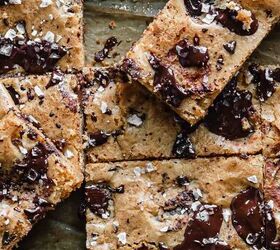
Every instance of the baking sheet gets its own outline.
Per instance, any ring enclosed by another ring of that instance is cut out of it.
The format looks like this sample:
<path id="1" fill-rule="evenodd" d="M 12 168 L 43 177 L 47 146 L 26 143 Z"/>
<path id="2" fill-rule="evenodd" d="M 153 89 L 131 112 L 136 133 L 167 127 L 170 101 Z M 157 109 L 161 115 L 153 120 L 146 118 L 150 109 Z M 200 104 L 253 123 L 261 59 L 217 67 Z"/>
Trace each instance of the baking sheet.
<path id="1" fill-rule="evenodd" d="M 105 60 L 101 65 L 111 65 L 121 59 L 132 44 L 135 41 L 140 37 L 142 32 L 155 14 L 164 6 L 166 0 L 153 0 L 149 1 L 141 0 L 94 0 L 85 2 L 85 14 L 86 32 L 85 37 L 86 57 L 88 65 L 94 65 L 94 53 L 102 49 L 104 43 L 109 37 L 114 36 L 121 42 L 114 50 L 111 54 L 111 58 Z M 37 224 L 23 242 L 20 244 L 18 249 L 23 250 L 85 250 L 85 221 L 78 219 L 78 209 L 81 201 L 82 191 L 76 192 L 67 200 L 58 206 L 56 210 L 48 214 L 46 218 Z M 278 49 L 280 42 L 280 27 L 276 27 L 272 34 L 268 36 L 253 56 L 265 64 L 280 64 L 280 49 Z M 111 30 L 112 21 L 115 22 L 115 28 Z"/>

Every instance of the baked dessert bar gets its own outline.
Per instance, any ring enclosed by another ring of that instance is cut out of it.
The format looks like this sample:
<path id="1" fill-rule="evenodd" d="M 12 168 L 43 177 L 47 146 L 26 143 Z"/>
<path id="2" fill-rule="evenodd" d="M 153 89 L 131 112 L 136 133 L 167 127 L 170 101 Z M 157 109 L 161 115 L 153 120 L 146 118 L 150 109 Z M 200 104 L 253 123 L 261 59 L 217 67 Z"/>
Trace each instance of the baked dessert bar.
<path id="1" fill-rule="evenodd" d="M 83 93 L 83 108 L 85 119 L 86 146 L 87 162 L 115 161 L 124 160 L 152 158 L 160 158 L 169 157 L 177 134 L 180 130 L 180 128 L 173 118 L 172 114 L 169 109 L 160 103 L 145 89 L 139 85 L 132 85 L 117 77 L 116 69 L 86 68 L 83 73 L 84 74 Z"/>
<path id="2" fill-rule="evenodd" d="M 41 0 L 24 0 L 16 1 L 0 1 L 0 14 L 2 22 L 0 24 L 0 73 L 11 73 L 20 72 L 38 74 L 42 74 L 48 71 L 52 71 L 56 65 L 64 70 L 79 69 L 84 65 L 83 37 L 82 0 L 67 0 L 63 1 Z"/>
<path id="3" fill-rule="evenodd" d="M 116 163 L 99 163 L 86 165 L 86 178 L 87 184 L 85 189 L 87 210 L 87 248 L 97 250 L 102 249 L 185 249 L 259 249 L 266 244 L 264 217 L 267 213 L 262 213 L 262 206 L 264 202 L 262 195 L 263 168 L 264 162 L 262 156 L 254 156 L 244 159 L 233 157 L 224 158 L 215 157 L 207 159 L 153 161 L 135 161 Z M 256 223 L 251 228 L 250 223 Z M 255 235 L 256 239 L 252 240 Z"/>
<path id="4" fill-rule="evenodd" d="M 166 106 L 160 102 L 143 87 L 138 84 L 130 84 L 116 75 L 116 70 L 110 69 L 86 68 L 84 72 L 83 95 L 83 107 L 85 115 L 85 127 L 87 138 L 87 162 L 113 161 L 143 159 L 162 159 L 183 157 L 184 158 L 192 158 L 197 156 L 251 154 L 256 154 L 262 152 L 262 126 L 260 104 L 256 94 L 256 85 L 248 81 L 245 70 L 233 78 L 211 108 L 208 115 L 201 124 L 193 127 L 177 116 Z"/>
<path id="5" fill-rule="evenodd" d="M 80 186 L 83 180 L 83 176 L 80 168 L 71 164 L 57 149 L 53 143 L 43 135 L 40 131 L 27 121 L 25 116 L 15 110 L 10 110 L 0 121 L 0 164 L 1 162 L 0 175 L 0 235 L 1 239 L 0 244 L 0 249 L 10 249 L 31 230 L 33 224 L 43 217 L 47 211 L 51 209 L 64 198 L 68 197 L 71 192 Z"/>
<path id="6" fill-rule="evenodd" d="M 246 0 L 236 1 L 214 1 L 170 0 L 164 8 L 146 30 L 141 38 L 128 53 L 123 63 L 123 68 L 133 79 L 138 81 L 162 100 L 168 104 L 184 119 L 193 125 L 203 118 L 216 97 L 272 28 L 273 24 L 279 20 L 280 4 L 278 0 L 264 1 L 250 1 Z"/>
<path id="7" fill-rule="evenodd" d="M 37 76 L 34 75 L 18 77 L 11 77 L 0 79 L 0 83 L 4 85 L 13 98 L 14 102 L 23 114 L 27 115 L 29 119 L 43 130 L 47 137 L 51 139 L 57 147 L 70 160 L 73 165 L 83 169 L 83 149 L 82 132 L 83 120 L 78 96 L 74 91 L 77 87 L 77 76 L 64 74 L 58 71 L 54 71 L 51 75 Z"/>

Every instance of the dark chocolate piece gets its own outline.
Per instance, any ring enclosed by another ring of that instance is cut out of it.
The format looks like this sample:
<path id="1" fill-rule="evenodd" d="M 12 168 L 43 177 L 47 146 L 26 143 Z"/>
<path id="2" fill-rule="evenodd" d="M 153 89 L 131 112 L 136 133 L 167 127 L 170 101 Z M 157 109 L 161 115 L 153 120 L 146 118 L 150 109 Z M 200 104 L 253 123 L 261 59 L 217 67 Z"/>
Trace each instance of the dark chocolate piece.
<path id="1" fill-rule="evenodd" d="M 225 9 L 217 9 L 215 10 L 219 13 L 218 14 L 215 20 L 223 26 L 227 28 L 232 32 L 236 33 L 237 35 L 244 36 L 249 36 L 254 34 L 258 29 L 259 25 L 258 21 L 253 13 L 251 15 L 252 23 L 251 21 L 250 28 L 248 29 L 244 28 L 244 23 L 241 21 L 237 19 L 238 13 L 238 11 L 227 8 Z"/>
<path id="2" fill-rule="evenodd" d="M 185 5 L 188 13 L 192 16 L 200 16 L 202 13 L 202 1 L 200 0 L 184 0 Z"/>
<path id="3" fill-rule="evenodd" d="M 24 212 L 28 219 L 31 223 L 35 223 L 39 220 L 43 218 L 48 210 L 49 210 L 54 206 L 46 200 L 42 198 L 38 197 L 36 197 L 33 202 L 35 207 L 32 209 L 25 209 Z"/>
<path id="4" fill-rule="evenodd" d="M 19 93 L 15 90 L 13 86 L 9 86 L 5 88 L 8 90 L 8 91 L 13 100 L 16 105 L 20 104 L 20 97 Z"/>
<path id="5" fill-rule="evenodd" d="M 51 43 L 46 41 L 38 42 L 33 41 L 29 40 L 20 40 L 20 41 L 16 39 L 13 41 L 7 38 L 0 37 L 0 72 L 3 73 L 7 72 L 15 68 L 15 65 L 20 65 L 27 73 L 40 74 L 53 70 L 56 64 L 62 57 L 66 55 L 67 51 L 64 47 L 62 47 L 55 43 Z"/>
<path id="6" fill-rule="evenodd" d="M 232 249 L 224 242 L 218 239 L 218 237 L 221 227 L 223 221 L 222 208 L 217 206 L 201 205 L 191 218 L 186 228 L 184 236 L 184 240 L 181 244 L 176 246 L 173 250 L 207 250 L 211 249 L 216 250 L 228 250 Z"/>
<path id="7" fill-rule="evenodd" d="M 96 184 L 92 184 L 85 187 L 85 195 L 86 205 L 91 211 L 93 213 L 99 216 L 106 215 L 104 214 L 108 213 L 109 202 L 112 198 L 112 193 L 117 193 L 121 194 L 124 193 L 124 186 L 122 185 L 114 189 L 105 183 L 98 183 Z"/>
<path id="8" fill-rule="evenodd" d="M 105 60 L 109 55 L 109 54 L 113 49 L 115 46 L 119 44 L 119 43 L 116 37 L 110 37 L 105 43 L 104 48 L 95 54 L 95 61 L 97 62 L 101 62 Z"/>
<path id="9" fill-rule="evenodd" d="M 154 79 L 154 88 L 155 92 L 159 92 L 163 99 L 169 104 L 175 107 L 179 107 L 184 98 L 190 94 L 185 91 L 181 88 L 181 87 L 177 85 L 175 77 L 171 69 L 166 67 L 161 64 L 159 59 L 155 56 L 151 54 L 149 58 L 149 62 L 151 66 L 155 72 Z"/>
<path id="10" fill-rule="evenodd" d="M 206 66 L 209 60 L 209 57 L 208 50 L 206 47 L 195 45 L 190 44 L 187 39 L 183 39 L 177 44 L 175 48 L 177 56 L 178 56 L 180 64 L 184 67 L 202 67 Z"/>
<path id="11" fill-rule="evenodd" d="M 46 189 L 50 188 L 53 184 L 52 180 L 49 179 L 47 175 L 48 167 L 48 156 L 54 152 L 52 149 L 45 147 L 47 146 L 41 143 L 37 143 L 37 145 L 32 148 L 27 154 L 22 161 L 18 162 L 17 161 L 13 167 L 13 173 L 11 174 L 15 174 L 20 181 L 23 181 L 31 184 L 40 182 L 38 180 L 42 180 Z"/>
<path id="12" fill-rule="evenodd" d="M 188 136 L 185 132 L 182 132 L 177 135 L 174 145 L 173 144 L 172 154 L 178 157 L 190 158 L 194 158 L 196 153 L 195 150 L 194 146 Z"/>
<path id="13" fill-rule="evenodd" d="M 233 55 L 234 54 L 236 49 L 237 43 L 236 41 L 231 41 L 223 45 L 224 47 L 227 52 Z"/>
<path id="14" fill-rule="evenodd" d="M 15 235 L 8 233 L 10 232 L 5 231 L 3 235 L 2 241 L 2 245 L 5 246 L 10 244 L 16 237 Z"/>
<path id="15" fill-rule="evenodd" d="M 108 134 L 103 131 L 100 131 L 93 133 L 89 135 L 89 142 L 88 140 L 89 146 L 93 147 L 100 146 L 106 143 L 107 142 L 110 135 L 111 134 Z"/>
<path id="16" fill-rule="evenodd" d="M 264 69 L 260 69 L 258 65 L 254 64 L 253 64 L 248 67 L 249 72 L 253 75 L 252 84 L 253 82 L 256 86 L 256 91 L 257 95 L 260 100 L 261 101 L 265 101 L 270 97 L 272 96 L 276 89 L 276 81 L 280 83 L 280 73 L 279 75 L 280 68 L 278 68 L 274 70 L 272 70 L 268 68 Z"/>
<path id="17" fill-rule="evenodd" d="M 225 137 L 230 140 L 247 137 L 251 133 L 254 131 L 254 127 L 250 119 L 251 115 L 255 112 L 252 102 L 252 94 L 248 91 L 243 90 L 241 91 L 237 89 L 237 77 L 234 77 L 226 87 L 222 93 L 218 96 L 213 105 L 209 110 L 208 114 L 205 118 L 204 122 L 206 126 L 211 132 Z"/>
<path id="18" fill-rule="evenodd" d="M 253 187 L 249 187 L 249 188 L 243 191 L 239 194 L 233 199 L 231 204 L 232 216 L 232 223 L 238 234 L 248 245 L 257 249 L 261 249 L 263 247 L 266 249 L 278 249 L 276 246 L 280 243 L 275 241 L 276 235 L 276 228 L 275 221 L 273 217 L 271 209 L 266 203 L 263 198 L 263 194 L 257 189 Z"/>

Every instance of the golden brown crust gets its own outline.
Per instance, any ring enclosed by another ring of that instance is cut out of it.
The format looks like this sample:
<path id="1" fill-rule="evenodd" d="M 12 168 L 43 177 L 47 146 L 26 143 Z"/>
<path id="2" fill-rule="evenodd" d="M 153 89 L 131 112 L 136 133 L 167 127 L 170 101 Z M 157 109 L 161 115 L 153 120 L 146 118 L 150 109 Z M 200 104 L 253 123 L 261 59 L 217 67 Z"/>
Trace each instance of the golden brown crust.
<path id="1" fill-rule="evenodd" d="M 256 33 L 248 37 L 240 36 L 219 25 L 214 22 L 208 24 L 186 14 L 186 9 L 182 0 L 171 0 L 148 28 L 147 28 L 142 37 L 127 54 L 127 59 L 133 65 L 128 68 L 128 72 L 133 68 L 132 77 L 137 79 L 147 88 L 152 92 L 156 92 L 159 98 L 163 99 L 158 92 L 155 91 L 154 82 L 154 77 L 155 73 L 148 61 L 149 54 L 152 54 L 159 58 L 165 67 L 173 71 L 178 86 L 191 93 L 184 99 L 179 107 L 171 106 L 179 115 L 190 123 L 195 124 L 206 115 L 206 111 L 231 78 L 268 33 L 276 20 L 275 16 L 268 17 L 266 12 L 268 8 L 258 8 L 254 6 L 250 9 L 256 16 L 259 22 L 259 27 Z M 195 35 L 199 37 L 201 46 L 208 48 L 209 56 L 210 57 L 207 70 L 201 68 L 199 69 L 192 67 L 183 68 L 176 57 L 170 56 L 170 52 L 179 41 L 186 38 L 191 44 Z M 237 45 L 235 53 L 231 55 L 222 47 L 229 41 L 236 41 Z M 216 70 L 217 62 L 220 57 L 223 57 L 223 64 L 221 70 Z"/>
<path id="2" fill-rule="evenodd" d="M 109 136 L 103 143 L 97 146 L 92 146 L 88 143 L 88 148 L 87 152 L 88 162 L 112 161 L 146 159 L 164 159 L 177 157 L 172 150 L 177 136 L 183 129 L 178 122 L 175 122 L 175 114 L 153 96 L 144 88 L 137 83 L 129 84 L 121 81 L 113 76 L 110 76 L 110 70 L 94 68 L 88 68 L 84 70 L 84 76 L 87 80 L 87 84 L 95 82 L 93 86 L 84 88 L 83 104 L 84 108 L 87 139 L 89 143 L 91 136 L 101 131 L 108 135 L 113 134 L 113 136 Z M 254 154 L 262 152 L 262 139 L 263 135 L 260 128 L 262 124 L 260 117 L 261 113 L 259 100 L 257 99 L 255 85 L 245 81 L 245 76 L 246 72 L 245 71 L 240 75 L 238 83 L 238 89 L 243 90 L 250 91 L 253 97 L 252 101 L 255 112 L 253 114 L 251 119 L 254 124 L 254 132 L 243 138 L 231 140 L 227 139 L 223 136 L 213 133 L 202 123 L 195 130 L 188 135 L 184 135 L 184 138 L 189 138 L 196 152 L 196 156 L 234 155 L 241 154 Z M 110 78 L 111 82 L 106 88 L 100 87 L 100 82 L 96 80 L 95 73 L 102 72 Z M 106 113 L 106 107 L 111 111 L 111 114 Z"/>
<path id="3" fill-rule="evenodd" d="M 2 187 L 0 194 L 0 205 L 1 209 L 0 216 L 0 232 L 1 238 L 0 245 L 1 249 L 10 249 L 29 232 L 33 224 L 40 218 L 44 217 L 46 211 L 50 210 L 63 199 L 69 196 L 72 191 L 80 186 L 83 179 L 82 173 L 80 169 L 72 165 L 39 130 L 34 127 L 23 118 L 21 114 L 12 110 L 0 120 L 0 135 L 1 139 L 0 146 L 1 178 L 0 182 Z M 33 166 L 27 164 L 26 168 L 30 167 L 30 172 L 23 172 L 23 175 L 17 172 L 21 164 L 29 161 L 30 151 L 39 152 L 38 149 L 42 151 L 41 158 L 37 160 L 41 163 L 40 168 L 35 170 L 36 164 L 36 160 Z M 32 171 L 37 171 L 38 176 L 32 175 Z M 46 163 L 46 169 L 43 167 Z"/>
<path id="4" fill-rule="evenodd" d="M 62 153 L 70 160 L 72 164 L 82 169 L 83 165 L 82 138 L 82 117 L 80 105 L 77 94 L 75 94 L 73 90 L 77 87 L 77 78 L 73 75 L 62 75 L 64 74 L 53 72 L 54 76 L 49 75 L 41 76 L 12 77 L 10 78 L 0 79 L 0 83 L 2 83 L 15 97 L 18 107 L 22 113 L 27 115 L 38 121 L 46 136 L 50 138 L 56 145 L 60 145 Z M 56 77 L 62 77 L 52 87 L 50 82 Z"/>
<path id="5" fill-rule="evenodd" d="M 66 56 L 65 56 L 58 62 L 57 66 L 61 67 L 64 70 L 81 69 L 84 65 L 83 33 L 83 8 L 82 1 L 71 0 L 61 1 L 25 0 L 20 4 L 4 6 L 0 7 L 0 15 L 1 19 L 6 21 L 0 23 L 0 33 L 3 37 L 9 29 L 14 29 L 16 32 L 16 25 L 20 20 L 25 22 L 27 35 L 30 40 L 44 40 L 45 36 L 49 40 L 57 43 L 62 46 L 66 47 L 68 51 Z M 18 69 L 15 71 L 22 71 L 22 69 Z"/>
<path id="6" fill-rule="evenodd" d="M 102 218 L 87 210 L 87 249 L 137 249 L 143 242 L 153 249 L 161 242 L 171 249 L 182 241 L 185 228 L 189 221 L 188 213 L 169 213 L 163 209 L 169 201 L 185 189 L 176 184 L 176 178 L 180 176 L 186 177 L 188 181 L 187 189 L 203 194 L 199 202 L 222 206 L 224 211 L 228 211 L 232 198 L 241 191 L 252 185 L 261 188 L 262 184 L 262 175 L 263 159 L 260 155 L 246 159 L 235 158 L 237 157 L 187 160 L 151 161 L 143 161 L 100 164 L 89 164 L 86 168 L 86 179 L 89 185 L 100 182 L 105 183 L 114 188 L 124 186 L 124 193 L 113 193 L 113 199 L 109 206 L 110 216 Z M 239 238 L 230 222 L 230 213 L 223 223 L 221 231 L 220 238 L 224 240 L 234 249 L 250 249 L 243 241 Z M 258 178 L 258 184 L 252 184 L 247 178 L 254 175 Z M 177 229 L 166 232 L 166 226 Z"/>

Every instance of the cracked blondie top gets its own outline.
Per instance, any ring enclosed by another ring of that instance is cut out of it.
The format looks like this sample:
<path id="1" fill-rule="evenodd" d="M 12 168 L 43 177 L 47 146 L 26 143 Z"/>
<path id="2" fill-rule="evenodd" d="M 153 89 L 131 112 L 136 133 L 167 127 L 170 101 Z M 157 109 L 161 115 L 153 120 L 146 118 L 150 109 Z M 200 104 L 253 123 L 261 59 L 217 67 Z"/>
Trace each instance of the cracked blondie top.
<path id="1" fill-rule="evenodd" d="M 2 21 L 0 24 L 0 74 L 9 73 L 21 72 L 29 74 L 42 74 L 46 72 L 51 71 L 58 65 L 64 71 L 68 70 L 79 69 L 84 66 L 83 35 L 83 10 L 82 0 L 5 0 L 0 2 L 0 16 Z"/>
<path id="2" fill-rule="evenodd" d="M 53 209 L 56 204 L 69 196 L 71 192 L 80 186 L 83 180 L 83 176 L 80 168 L 71 164 L 55 146 L 52 142 L 43 135 L 41 131 L 28 122 L 26 116 L 14 110 L 10 110 L 5 116 L 0 119 L 0 161 L 1 165 L 0 172 L 0 239 L 0 249 L 10 249 L 30 231 L 33 224 L 43 217 L 47 211 Z"/>
<path id="3" fill-rule="evenodd" d="M 201 123 L 193 127 L 173 113 L 170 109 L 159 101 L 143 87 L 137 83 L 131 84 L 122 79 L 116 69 L 88 68 L 84 70 L 84 78 L 82 83 L 83 95 L 83 107 L 85 115 L 86 151 L 88 162 L 113 161 L 142 159 L 190 158 L 205 156 L 247 154 L 255 154 L 260 153 L 264 150 L 263 136 L 270 124 L 263 125 L 264 121 L 261 117 L 261 104 L 257 92 L 258 87 L 252 80 L 252 75 L 246 66 L 242 71 L 232 79 L 210 108 L 208 114 Z"/>
<path id="4" fill-rule="evenodd" d="M 47 137 L 51 139 L 56 146 L 73 165 L 83 169 L 83 156 L 82 125 L 83 127 L 82 115 L 78 95 L 73 91 L 77 89 L 77 78 L 73 75 L 66 75 L 59 71 L 54 71 L 51 75 L 37 76 L 34 75 L 19 77 L 12 77 L 0 79 L 0 83 L 5 86 L 17 107 L 21 112 L 27 116 L 30 121 L 43 130 Z"/>
<path id="5" fill-rule="evenodd" d="M 193 125 L 205 116 L 209 107 L 217 96 L 222 90 L 271 29 L 279 19 L 280 2 L 276 0 L 258 1 L 214 1 L 170 0 L 164 8 L 146 30 L 141 39 L 131 48 L 121 66 L 130 76 L 133 80 L 137 80 L 171 107 L 184 119 Z"/>
<path id="6" fill-rule="evenodd" d="M 268 249 L 278 242 L 275 234 L 269 234 L 276 227 L 275 222 L 271 223 L 270 218 L 274 219 L 274 214 L 269 208 L 271 203 L 264 199 L 263 188 L 263 170 L 265 163 L 264 158 L 260 155 L 246 158 L 228 157 L 199 158 L 194 160 L 136 161 L 129 162 L 88 164 L 86 168 L 86 182 L 85 192 L 87 211 L 87 248 L 96 250 L 101 249 L 185 249 L 262 249 Z"/>

